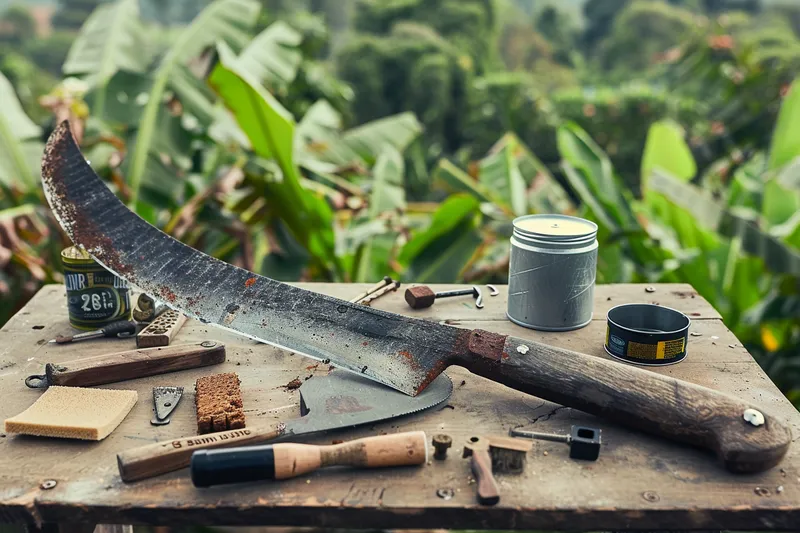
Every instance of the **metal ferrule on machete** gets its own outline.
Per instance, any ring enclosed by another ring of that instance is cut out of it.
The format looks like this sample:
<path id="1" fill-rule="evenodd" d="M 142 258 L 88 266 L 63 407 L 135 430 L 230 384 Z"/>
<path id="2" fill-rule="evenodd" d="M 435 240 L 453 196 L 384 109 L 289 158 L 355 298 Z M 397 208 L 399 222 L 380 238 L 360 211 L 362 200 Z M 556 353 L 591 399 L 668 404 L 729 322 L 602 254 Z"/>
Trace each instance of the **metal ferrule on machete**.
<path id="1" fill-rule="evenodd" d="M 54 214 L 70 238 L 109 270 L 186 315 L 242 334 L 254 339 L 335 365 L 412 395 L 418 394 L 449 365 L 458 364 L 477 374 L 538 397 L 611 419 L 619 423 L 713 450 L 730 470 L 744 472 L 761 471 L 780 462 L 792 440 L 787 426 L 751 404 L 717 391 L 631 366 L 530 341 L 478 330 L 473 331 L 377 310 L 282 283 L 223 262 L 184 245 L 144 221 L 121 203 L 89 166 L 72 137 L 67 121 L 57 127 L 46 145 L 42 168 L 44 190 Z M 762 413 L 764 423 L 755 424 L 744 412 Z"/>

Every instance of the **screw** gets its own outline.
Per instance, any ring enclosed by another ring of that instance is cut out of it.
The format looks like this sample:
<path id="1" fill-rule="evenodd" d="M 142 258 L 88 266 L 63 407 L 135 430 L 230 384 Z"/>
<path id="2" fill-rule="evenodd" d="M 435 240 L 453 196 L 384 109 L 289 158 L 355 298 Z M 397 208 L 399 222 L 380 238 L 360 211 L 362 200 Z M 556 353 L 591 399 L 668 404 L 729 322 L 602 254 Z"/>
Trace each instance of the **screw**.
<path id="1" fill-rule="evenodd" d="M 52 480 L 47 480 L 41 483 L 40 488 L 44 490 L 49 490 L 57 486 L 57 481 L 50 479 Z"/>
<path id="2" fill-rule="evenodd" d="M 654 287 L 650 286 L 649 286 L 645 288 L 645 292 L 649 293 L 653 293 L 657 291 L 656 290 Z"/>
<path id="3" fill-rule="evenodd" d="M 213 341 L 203 341 L 201 344 L 202 347 L 209 348 L 213 347 L 217 345 L 217 343 Z"/>
<path id="4" fill-rule="evenodd" d="M 523 437 L 532 439 L 543 440 L 566 443 L 568 444 L 572 441 L 569 435 L 563 435 L 547 433 L 543 433 L 528 431 L 512 428 L 510 431 L 511 436 L 518 437 Z"/>
<path id="5" fill-rule="evenodd" d="M 439 498 L 441 498 L 445 500 L 449 500 L 453 498 L 454 496 L 454 490 L 451 488 L 439 488 L 441 489 L 437 489 L 436 494 Z"/>
<path id="6" fill-rule="evenodd" d="M 651 502 L 658 502 L 660 499 L 659 495 L 656 492 L 652 491 L 646 491 L 642 493 L 642 496 L 646 501 Z"/>
<path id="7" fill-rule="evenodd" d="M 433 436 L 432 442 L 435 449 L 434 458 L 438 460 L 442 460 L 446 458 L 448 448 L 452 447 L 452 439 L 450 436 L 443 434 L 438 434 Z"/>

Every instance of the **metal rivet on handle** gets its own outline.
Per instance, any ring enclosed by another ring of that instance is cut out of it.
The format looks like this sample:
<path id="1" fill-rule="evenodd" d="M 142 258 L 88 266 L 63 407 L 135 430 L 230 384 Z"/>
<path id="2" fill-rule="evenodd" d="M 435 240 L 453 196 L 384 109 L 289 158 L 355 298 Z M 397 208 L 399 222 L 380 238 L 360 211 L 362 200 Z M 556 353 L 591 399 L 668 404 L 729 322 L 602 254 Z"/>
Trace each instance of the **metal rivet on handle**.
<path id="1" fill-rule="evenodd" d="M 213 341 L 203 341 L 201 344 L 202 347 L 209 348 L 216 346 L 217 343 Z"/>
<path id="2" fill-rule="evenodd" d="M 48 490 L 53 488 L 57 486 L 57 481 L 55 480 L 47 480 L 43 482 L 42 482 L 40 486 L 40 488 L 44 490 Z"/>
<path id="3" fill-rule="evenodd" d="M 763 414 L 759 411 L 755 409 L 750 408 L 745 410 L 743 414 L 744 420 L 752 425 L 757 427 L 763 425 L 765 422 L 765 418 Z"/>

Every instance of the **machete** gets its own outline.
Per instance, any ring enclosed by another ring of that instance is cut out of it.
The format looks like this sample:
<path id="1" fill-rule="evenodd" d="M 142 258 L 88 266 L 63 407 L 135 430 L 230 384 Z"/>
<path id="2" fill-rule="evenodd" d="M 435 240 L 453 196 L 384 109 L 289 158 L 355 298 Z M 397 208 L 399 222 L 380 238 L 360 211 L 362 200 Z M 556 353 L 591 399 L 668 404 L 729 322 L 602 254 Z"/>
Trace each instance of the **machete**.
<path id="1" fill-rule="evenodd" d="M 46 146 L 41 170 L 45 194 L 54 214 L 69 237 L 111 271 L 188 316 L 229 329 L 259 341 L 327 362 L 412 395 L 418 394 L 449 365 L 460 365 L 479 375 L 540 398 L 595 414 L 645 431 L 713 450 L 731 471 L 758 472 L 776 465 L 787 451 L 792 436 L 787 426 L 750 404 L 717 391 L 635 367 L 530 341 L 481 330 L 470 330 L 385 312 L 288 285 L 217 260 L 177 241 L 151 225 L 124 206 L 89 166 L 74 140 L 67 121 L 56 127 Z"/>

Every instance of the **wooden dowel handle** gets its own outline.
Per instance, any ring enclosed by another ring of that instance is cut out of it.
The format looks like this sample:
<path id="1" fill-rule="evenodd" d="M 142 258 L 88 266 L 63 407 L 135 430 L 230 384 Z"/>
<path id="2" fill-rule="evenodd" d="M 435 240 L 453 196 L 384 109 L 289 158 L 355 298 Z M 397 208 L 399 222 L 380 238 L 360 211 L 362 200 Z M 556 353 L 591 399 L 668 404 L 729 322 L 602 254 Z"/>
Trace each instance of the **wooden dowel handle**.
<path id="1" fill-rule="evenodd" d="M 736 472 L 759 472 L 775 466 L 785 454 L 791 442 L 791 433 L 787 426 L 755 406 L 723 393 L 636 367 L 531 341 L 476 330 L 471 333 L 469 344 L 470 355 L 457 361 L 475 373 L 538 397 L 613 420 L 618 423 L 715 451 L 729 470 Z"/>
<path id="2" fill-rule="evenodd" d="M 147 445 L 122 452 L 117 455 L 118 470 L 123 481 L 130 482 L 152 477 L 190 466 L 191 456 L 194 451 L 202 449 L 210 449 L 257 444 L 277 438 L 283 433 L 283 424 L 272 427 L 258 428 L 247 428 L 180 438 Z"/>
<path id="3" fill-rule="evenodd" d="M 351 466 L 368 468 L 425 464 L 427 457 L 427 440 L 424 432 L 418 431 L 398 434 L 370 437 L 336 445 L 323 446 L 289 443 L 262 446 L 244 447 L 215 451 L 203 451 L 193 454 L 191 461 L 191 472 L 193 483 L 199 487 L 271 479 L 287 479 L 309 473 L 322 467 L 333 466 Z"/>

